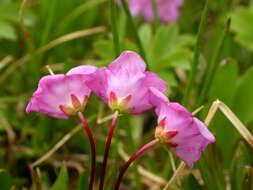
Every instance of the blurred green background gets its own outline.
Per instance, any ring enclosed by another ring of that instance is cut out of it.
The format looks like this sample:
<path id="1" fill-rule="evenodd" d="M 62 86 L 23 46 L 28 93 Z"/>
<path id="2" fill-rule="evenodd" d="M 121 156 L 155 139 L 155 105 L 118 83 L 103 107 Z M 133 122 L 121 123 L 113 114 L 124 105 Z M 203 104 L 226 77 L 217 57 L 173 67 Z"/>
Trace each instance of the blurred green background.
<path id="1" fill-rule="evenodd" d="M 68 141 L 47 160 L 39 165 L 39 181 L 32 179 L 29 165 L 47 152 L 65 135 L 75 128 L 79 122 L 75 117 L 65 121 L 34 113 L 27 115 L 24 110 L 41 77 L 49 74 L 45 66 L 49 65 L 55 73 L 64 73 L 74 66 L 85 64 L 100 66 L 108 65 L 115 58 L 111 28 L 110 7 L 110 0 L 0 0 L 0 190 L 19 189 L 37 189 L 32 184 L 39 182 L 41 189 L 60 190 L 75 189 L 82 190 L 87 188 L 89 169 L 89 145 L 86 137 L 80 127 L 72 138 Z M 207 106 L 198 116 L 203 120 L 213 100 L 219 99 L 228 105 L 248 128 L 251 132 L 253 129 L 253 2 L 249 0 L 218 0 L 209 2 L 210 4 L 203 35 L 200 42 L 200 55 L 198 69 L 196 77 L 196 83 L 188 98 L 188 108 L 192 111 L 197 107 L 206 74 L 206 70 L 212 62 L 216 64 L 210 83 L 206 92 L 203 96 L 203 103 Z M 146 23 L 140 16 L 134 19 L 147 59 L 151 71 L 156 73 L 170 85 L 167 94 L 171 101 L 181 102 L 186 88 L 194 52 L 198 29 L 205 0 L 185 0 L 180 19 L 177 23 L 169 24 L 157 23 Z M 209 128 L 217 138 L 217 143 L 208 147 L 201 159 L 192 170 L 186 169 L 178 181 L 177 179 L 170 189 L 209 190 L 248 190 L 253 189 L 253 151 L 222 113 L 218 113 Z M 108 174 L 106 182 L 106 190 L 111 190 L 119 168 L 124 162 L 117 150 L 123 150 L 129 155 L 133 154 L 138 148 L 153 138 L 156 119 L 153 110 L 138 116 L 127 115 L 120 118 L 110 157 Z M 158 146 L 137 161 L 135 166 L 130 168 L 122 185 L 121 189 L 148 189 L 159 190 L 163 188 L 165 182 L 169 180 L 173 173 L 169 151 Z M 98 159 L 97 172 L 101 167 L 101 163 L 109 122 L 98 125 L 97 118 L 107 117 L 112 112 L 94 94 L 90 100 L 85 112 L 94 133 L 97 145 Z M 129 23 L 123 9 L 118 7 L 116 16 L 121 51 L 126 50 L 138 51 Z M 165 181 L 158 183 L 138 173 L 136 165 L 140 165 Z M 73 38 L 73 32 L 79 31 L 83 32 L 87 30 L 98 26 L 102 26 L 98 31 L 90 35 L 83 34 L 71 40 L 67 40 L 65 35 L 70 34 Z M 45 46 L 63 35 L 66 41 L 52 46 Z M 224 26 L 228 18 L 231 18 L 230 30 L 225 32 L 225 36 L 223 41 Z M 177 166 L 180 160 L 174 158 Z"/>

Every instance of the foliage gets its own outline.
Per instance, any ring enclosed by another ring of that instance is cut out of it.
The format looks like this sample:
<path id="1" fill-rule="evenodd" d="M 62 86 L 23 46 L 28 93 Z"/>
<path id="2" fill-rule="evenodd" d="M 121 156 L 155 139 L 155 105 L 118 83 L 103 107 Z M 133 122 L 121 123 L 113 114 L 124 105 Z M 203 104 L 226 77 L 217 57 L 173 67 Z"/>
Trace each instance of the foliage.
<path id="1" fill-rule="evenodd" d="M 111 25 L 109 1 L 97 0 L 28 0 L 24 9 L 24 23 L 28 36 L 21 29 L 19 13 L 22 1 L 14 0 L 1 0 L 0 13 L 0 132 L 0 190 L 9 190 L 13 185 L 18 189 L 25 187 L 31 190 L 32 182 L 29 165 L 46 153 L 66 134 L 78 124 L 78 120 L 74 118 L 67 120 L 60 120 L 37 114 L 26 115 L 24 111 L 32 93 L 36 89 L 39 78 L 48 74 L 45 66 L 49 64 L 55 73 L 64 73 L 72 67 L 83 64 L 91 64 L 97 66 L 104 66 L 109 64 L 115 57 Z M 205 109 L 199 114 L 199 118 L 203 120 L 212 102 L 217 99 L 222 100 L 234 111 L 249 130 L 253 132 L 253 85 L 252 81 L 253 73 L 252 63 L 253 59 L 253 8 L 252 1 L 222 1 L 211 1 L 203 37 L 200 46 L 199 66 L 196 78 L 196 85 L 188 98 L 189 102 L 188 109 L 194 111 L 205 77 L 205 69 L 210 64 L 226 20 L 229 15 L 232 19 L 231 30 L 227 35 L 217 59 L 218 65 L 207 94 L 205 94 Z M 194 46 L 196 42 L 198 27 L 204 5 L 204 1 L 187 0 L 183 6 L 179 22 L 171 24 L 157 23 L 145 23 L 142 17 L 136 17 L 135 21 L 140 39 L 146 55 L 150 71 L 155 72 L 169 84 L 170 88 L 168 94 L 171 101 L 181 101 L 185 91 L 193 57 Z M 194 167 L 192 173 L 188 172 L 173 185 L 173 189 L 224 189 L 231 184 L 231 190 L 252 189 L 253 173 L 253 152 L 250 147 L 222 114 L 218 113 L 210 126 L 217 139 L 217 144 L 209 147 L 202 159 Z M 88 160 L 90 151 L 87 138 L 80 129 L 76 134 L 51 157 L 39 166 L 41 174 L 42 186 L 49 190 L 62 189 L 83 189 L 87 188 L 89 164 Z M 155 119 L 151 111 L 139 116 L 126 115 L 121 117 L 118 125 L 117 136 L 114 141 L 108 168 L 108 176 L 106 182 L 106 189 L 111 190 L 120 167 L 124 162 L 121 156 L 115 153 L 121 148 L 129 155 L 133 154 L 136 150 L 154 136 Z M 105 138 L 110 121 L 98 125 L 95 119 L 105 117 L 111 114 L 110 110 L 94 95 L 89 100 L 85 114 L 88 119 L 97 144 L 98 155 L 103 155 Z M 147 153 L 145 157 L 140 159 L 135 166 L 140 165 L 150 172 L 168 181 L 173 174 L 173 170 L 169 153 L 160 146 Z M 117 7 L 117 27 L 119 33 L 120 51 L 127 50 L 139 51 L 130 29 L 129 24 L 122 8 Z M 35 50 L 47 44 L 57 38 L 75 31 L 88 29 L 97 26 L 105 26 L 107 31 L 65 42 L 45 52 L 35 54 Z M 150 183 L 137 172 L 137 167 L 132 167 L 124 179 L 125 189 L 151 189 Z M 5 62 L 6 55 L 14 58 L 9 62 Z M 101 162 L 98 162 L 97 170 L 101 168 Z M 176 166 L 181 161 L 175 158 Z M 156 186 L 155 182 L 151 181 L 151 185 Z"/>

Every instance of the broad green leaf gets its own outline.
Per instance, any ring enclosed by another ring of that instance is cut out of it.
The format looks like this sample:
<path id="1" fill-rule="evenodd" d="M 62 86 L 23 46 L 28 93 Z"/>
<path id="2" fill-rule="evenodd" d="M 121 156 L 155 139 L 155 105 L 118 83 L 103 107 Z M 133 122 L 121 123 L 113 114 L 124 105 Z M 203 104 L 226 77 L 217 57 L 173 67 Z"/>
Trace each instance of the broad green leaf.
<path id="1" fill-rule="evenodd" d="M 3 190 L 10 190 L 12 185 L 13 185 L 13 181 L 10 175 L 6 170 L 2 169 L 0 169 L 0 189 Z"/>
<path id="2" fill-rule="evenodd" d="M 163 26 L 158 29 L 156 33 L 154 38 L 153 51 L 153 55 L 156 57 L 160 57 L 162 58 L 167 55 L 169 51 L 171 51 L 172 46 L 172 42 L 174 42 L 177 37 L 178 33 L 178 27 L 175 25 L 170 25 L 166 26 Z"/>
<path id="3" fill-rule="evenodd" d="M 151 40 L 151 42 L 148 55 L 151 71 L 164 71 L 164 69 L 167 69 L 172 67 L 177 68 L 189 69 L 190 61 L 191 61 L 192 53 L 191 46 L 192 46 L 194 42 L 194 38 L 192 36 L 188 35 L 183 35 L 179 34 L 179 30 L 178 26 L 174 24 L 171 24 L 166 26 L 162 26 L 158 28 L 156 33 Z"/>
<path id="4" fill-rule="evenodd" d="M 68 174 L 66 167 L 63 165 L 58 176 L 56 181 L 53 185 L 49 190 L 67 190 L 69 189 L 68 186 L 69 181 Z"/>
<path id="5" fill-rule="evenodd" d="M 169 86 L 170 87 L 174 87 L 178 84 L 173 73 L 169 71 L 165 71 L 167 70 L 163 71 L 160 71 L 156 73 L 160 78 L 161 76 L 161 80 L 162 78 Z"/>
<path id="6" fill-rule="evenodd" d="M 252 23 L 253 17 L 253 5 L 252 5 L 248 7 L 239 7 L 234 10 L 231 15 L 232 18 L 232 22 L 231 29 L 236 35 L 235 37 L 236 41 L 250 50 L 253 51 L 253 34 L 252 36 L 253 31 L 253 27 Z"/>
<path id="7" fill-rule="evenodd" d="M 235 92 L 238 72 L 238 67 L 236 61 L 229 61 L 225 64 L 220 66 L 217 71 L 213 79 L 213 82 L 208 95 L 209 101 L 211 103 L 217 99 L 219 99 L 229 106 L 231 106 L 233 96 Z M 217 145 L 221 151 L 222 157 L 226 167 L 230 167 L 229 166 L 231 162 L 231 157 L 233 153 L 233 148 L 232 144 L 234 144 L 237 137 L 238 137 L 237 132 L 225 116 L 218 111 L 210 127 L 214 133 L 217 139 L 216 141 Z"/>
<path id="8" fill-rule="evenodd" d="M 253 189 L 251 188 L 243 188 L 243 184 L 244 185 L 248 182 L 246 181 L 250 181 L 248 174 L 253 173 L 251 172 L 247 172 L 247 168 L 244 166 L 250 165 L 250 160 L 251 154 L 249 153 L 247 153 L 246 144 L 242 142 L 235 147 L 235 151 L 237 152 L 237 156 L 236 156 L 231 159 L 232 161 L 232 165 L 230 170 L 231 184 L 232 190 L 245 189 Z M 245 181 L 243 180 L 248 177 Z"/>
<path id="9" fill-rule="evenodd" d="M 210 88 L 208 96 L 209 102 L 212 102 L 218 99 L 222 101 L 228 105 L 231 105 L 232 98 L 235 91 L 237 78 L 238 72 L 238 67 L 236 62 L 232 60 L 230 61 L 225 61 L 225 63 L 219 67 L 216 74 L 213 79 L 212 85 Z"/>
<path id="10" fill-rule="evenodd" d="M 19 14 L 20 4 L 19 2 L 15 2 L 11 1 L 13 2 L 1 2 L 0 11 L 0 20 L 5 20 L 17 23 L 19 23 Z M 24 24 L 30 26 L 34 23 L 35 19 L 33 12 L 32 12 L 27 8 L 26 7 L 24 14 Z"/>
<path id="11" fill-rule="evenodd" d="M 139 35 L 143 46 L 146 53 L 147 54 L 150 47 L 150 44 L 152 36 L 152 31 L 150 25 L 146 24 L 145 24 L 141 26 L 139 30 Z"/>
<path id="12" fill-rule="evenodd" d="M 17 36 L 15 30 L 13 26 L 6 22 L 0 21 L 0 39 L 15 40 L 17 39 Z"/>
<path id="13" fill-rule="evenodd" d="M 98 41 L 94 43 L 94 47 L 96 52 L 98 55 L 99 56 L 104 59 L 111 60 L 114 56 L 113 43 L 110 41 L 105 40 L 101 41 Z"/>
<path id="14" fill-rule="evenodd" d="M 237 115 L 241 120 L 244 124 L 248 124 L 248 123 L 253 121 L 253 84 L 252 79 L 253 81 L 253 67 L 251 67 L 242 77 L 236 90 L 236 91 L 233 104 L 233 109 Z"/>
<path id="15" fill-rule="evenodd" d="M 79 179 L 78 186 L 78 190 L 83 190 L 88 189 L 89 177 L 89 172 L 84 171 L 80 176 Z"/>

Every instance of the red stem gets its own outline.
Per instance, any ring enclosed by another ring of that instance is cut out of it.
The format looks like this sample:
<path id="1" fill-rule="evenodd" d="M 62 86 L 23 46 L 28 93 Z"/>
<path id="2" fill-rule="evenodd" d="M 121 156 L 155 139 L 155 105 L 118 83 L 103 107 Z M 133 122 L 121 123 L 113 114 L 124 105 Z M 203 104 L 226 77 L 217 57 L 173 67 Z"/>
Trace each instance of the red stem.
<path id="1" fill-rule="evenodd" d="M 117 180 L 116 184 L 114 188 L 114 190 L 119 190 L 120 184 L 126 171 L 134 160 L 135 160 L 145 152 L 159 142 L 158 141 L 156 138 L 155 140 L 153 140 L 145 145 L 138 151 L 125 163 L 121 169 L 120 173 Z"/>
<path id="2" fill-rule="evenodd" d="M 103 163 L 101 171 L 100 182 L 99 186 L 99 190 L 103 190 L 104 186 L 104 182 L 106 170 L 108 157 L 110 149 L 112 139 L 115 129 L 117 121 L 118 115 L 118 113 L 116 112 L 112 120 L 112 122 L 108 133 L 105 149 Z"/>
<path id="3" fill-rule="evenodd" d="M 89 139 L 90 144 L 91 148 L 91 168 L 90 175 L 89 190 L 93 190 L 93 186 L 95 177 L 96 159 L 96 149 L 93 136 L 88 124 L 86 121 L 86 120 L 81 112 L 78 113 L 79 118 L 83 124 L 84 125 L 84 129 Z"/>

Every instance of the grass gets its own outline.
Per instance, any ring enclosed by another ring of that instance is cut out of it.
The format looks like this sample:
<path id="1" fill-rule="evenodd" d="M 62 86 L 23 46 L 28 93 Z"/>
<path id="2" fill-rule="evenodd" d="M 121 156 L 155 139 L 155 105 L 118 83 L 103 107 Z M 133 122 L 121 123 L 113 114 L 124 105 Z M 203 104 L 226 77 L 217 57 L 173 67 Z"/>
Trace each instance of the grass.
<path id="1" fill-rule="evenodd" d="M 198 104 L 206 106 L 198 113 L 199 118 L 204 120 L 213 101 L 219 99 L 219 105 L 210 110 L 219 110 L 227 116 L 217 112 L 210 124 L 210 129 L 217 138 L 217 142 L 206 150 L 204 155 L 192 170 L 186 168 L 181 172 L 174 173 L 176 166 L 180 166 L 181 161 L 160 146 L 155 147 L 138 160 L 127 172 L 122 183 L 122 189 L 164 189 L 168 182 L 171 189 L 206 190 L 231 188 L 233 190 L 252 189 L 253 173 L 252 140 L 253 120 L 252 67 L 253 55 L 250 34 L 253 28 L 248 23 L 252 18 L 250 1 L 201 1 L 197 5 L 194 0 L 187 0 L 181 10 L 180 20 L 174 24 L 154 23 L 146 23 L 141 16 L 132 17 L 124 0 L 121 8 L 112 1 L 96 0 L 36 0 L 3 0 L 0 4 L 0 131 L 0 189 L 4 190 L 25 188 L 30 189 L 42 188 L 52 190 L 56 178 L 63 185 L 61 189 L 87 189 L 89 169 L 89 143 L 76 117 L 65 121 L 34 113 L 27 115 L 24 111 L 33 91 L 37 88 L 38 79 L 49 74 L 45 66 L 50 66 L 54 73 L 65 73 L 72 67 L 84 64 L 99 66 L 106 66 L 122 51 L 127 49 L 139 52 L 148 62 L 150 71 L 156 73 L 169 84 L 168 96 L 172 102 L 183 101 L 192 112 Z M 112 153 L 108 161 L 108 175 L 105 181 L 105 190 L 112 190 L 121 166 L 133 153 L 154 137 L 156 118 L 152 110 L 139 116 L 125 115 L 120 117 L 116 132 L 118 136 L 112 142 Z M 106 137 L 112 112 L 94 94 L 89 100 L 85 114 L 95 138 L 97 149 L 97 171 L 101 170 Z M 231 29 L 229 33 L 222 28 L 228 17 L 231 17 Z M 94 187 L 98 189 L 99 177 L 97 174 Z M 36 169 L 31 175 L 29 165 Z"/>

